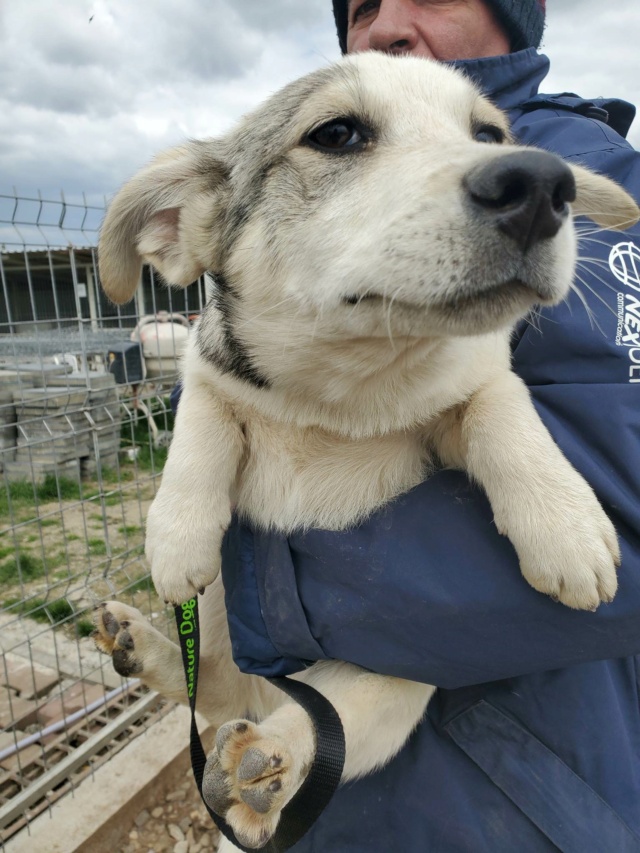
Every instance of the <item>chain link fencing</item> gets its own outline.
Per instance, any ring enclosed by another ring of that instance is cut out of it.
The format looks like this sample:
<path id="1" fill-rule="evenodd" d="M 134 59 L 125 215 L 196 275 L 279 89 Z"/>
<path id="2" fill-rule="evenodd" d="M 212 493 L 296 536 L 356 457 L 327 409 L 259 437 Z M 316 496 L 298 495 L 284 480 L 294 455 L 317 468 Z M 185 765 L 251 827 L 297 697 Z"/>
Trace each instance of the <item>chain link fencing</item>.
<path id="1" fill-rule="evenodd" d="M 0 647 L 0 841 L 1 845 L 139 733 L 162 713 L 162 701 L 134 680 L 124 682 L 92 645 L 92 606 L 114 596 L 140 609 L 166 633 L 172 633 L 171 615 L 156 597 L 143 557 L 144 517 L 159 483 L 171 435 L 172 419 L 168 395 L 177 380 L 177 360 L 206 298 L 204 280 L 176 293 L 158 285 L 152 271 L 145 267 L 134 300 L 122 307 L 113 306 L 99 290 L 96 239 L 105 206 L 0 194 Z"/>

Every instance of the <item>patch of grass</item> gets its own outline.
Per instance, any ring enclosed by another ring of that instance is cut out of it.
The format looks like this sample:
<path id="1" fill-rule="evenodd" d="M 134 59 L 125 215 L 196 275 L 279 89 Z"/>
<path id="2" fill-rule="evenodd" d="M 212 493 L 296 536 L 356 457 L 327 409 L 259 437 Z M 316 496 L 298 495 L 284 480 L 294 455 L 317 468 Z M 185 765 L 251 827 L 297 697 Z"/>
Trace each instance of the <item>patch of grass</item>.
<path id="1" fill-rule="evenodd" d="M 106 542 L 102 539 L 98 538 L 92 538 L 87 541 L 90 554 L 97 556 L 106 555 L 107 553 L 107 546 Z"/>
<path id="2" fill-rule="evenodd" d="M 46 600 L 39 598 L 33 598 L 26 601 L 14 598 L 8 598 L 2 602 L 3 608 L 10 609 L 15 613 L 20 615 L 27 616 L 37 621 L 44 622 L 49 622 L 48 617 L 44 610 Z"/>
<path id="3" fill-rule="evenodd" d="M 44 502 L 62 500 L 81 500 L 81 488 L 79 483 L 68 478 L 63 477 L 57 478 L 53 475 L 47 475 L 43 483 L 37 487 L 37 492 L 40 502 Z"/>
<path id="4" fill-rule="evenodd" d="M 68 621 L 75 616 L 79 617 L 75 622 L 76 634 L 80 637 L 87 637 L 93 632 L 94 626 L 92 621 L 77 614 L 72 604 L 65 598 L 56 599 L 48 602 L 44 599 L 34 598 L 25 601 L 13 598 L 9 598 L 2 602 L 2 609 L 11 609 L 13 613 L 28 617 L 36 621 L 57 625 Z"/>
<path id="5" fill-rule="evenodd" d="M 131 536 L 134 534 L 142 531 L 142 527 L 135 525 L 125 525 L 118 527 L 118 531 L 122 534 L 126 536 Z"/>
<path id="6" fill-rule="evenodd" d="M 54 622 L 54 624 L 64 621 L 74 614 L 74 609 L 67 599 L 62 598 L 53 600 L 48 602 L 44 599 L 38 598 L 32 598 L 26 601 L 16 599 L 8 599 L 3 602 L 3 606 L 9 608 L 23 616 L 28 616 L 36 621 L 49 623 Z"/>
<path id="7" fill-rule="evenodd" d="M 33 522 L 37 522 L 38 518 L 35 512 L 35 507 L 21 512 L 16 513 L 15 518 L 16 519 L 12 519 L 12 525 Z"/>
<path id="8" fill-rule="evenodd" d="M 137 464 L 140 470 L 145 471 L 152 471 L 150 470 L 162 471 L 166 461 L 169 449 L 165 447 L 155 448 L 148 444 L 140 444 L 140 452 L 137 458 Z"/>
<path id="9" fill-rule="evenodd" d="M 120 505 L 123 499 L 121 494 L 114 494 L 105 497 L 104 502 L 105 506 L 113 506 Z"/>
<path id="10" fill-rule="evenodd" d="M 17 583 L 21 579 L 24 581 L 30 581 L 41 577 L 45 575 L 45 568 L 43 560 L 30 554 L 19 554 L 4 563 L 0 564 L 0 583 Z"/>
<path id="11" fill-rule="evenodd" d="M 9 498 L 12 503 L 18 505 L 23 504 L 29 504 L 33 503 L 36 495 L 36 489 L 33 484 L 25 479 L 8 483 L 8 489 L 4 489 L 3 500 L 8 503 Z"/>
<path id="12" fill-rule="evenodd" d="M 102 481 L 106 483 L 113 484 L 117 484 L 119 481 L 119 475 L 117 469 L 102 467 Z"/>
<path id="13" fill-rule="evenodd" d="M 74 614 L 74 609 L 67 599 L 63 598 L 49 602 L 46 608 L 55 623 L 63 622 Z"/>
<path id="14" fill-rule="evenodd" d="M 44 519 L 39 521 L 40 526 L 44 528 L 48 527 L 59 526 L 61 523 L 61 519 L 55 519 L 52 518 L 48 519 Z"/>
<path id="15" fill-rule="evenodd" d="M 79 618 L 75 624 L 76 626 L 76 632 L 79 637 L 87 637 L 93 634 L 95 627 L 92 621 L 84 618 Z"/>
<path id="16" fill-rule="evenodd" d="M 12 546 L 6 546 L 8 547 L 0 548 L 0 560 L 1 560 L 10 555 L 14 553 L 14 547 Z"/>
<path id="17" fill-rule="evenodd" d="M 70 533 L 65 536 L 67 542 L 80 541 L 81 537 L 75 534 L 71 533 Z"/>
<path id="18" fill-rule="evenodd" d="M 8 514 L 10 507 L 14 509 L 61 500 L 80 500 L 81 494 L 81 488 L 79 483 L 69 478 L 56 476 L 49 473 L 41 484 L 34 484 L 26 479 L 9 483 L 5 489 L 0 493 L 0 516 Z"/>

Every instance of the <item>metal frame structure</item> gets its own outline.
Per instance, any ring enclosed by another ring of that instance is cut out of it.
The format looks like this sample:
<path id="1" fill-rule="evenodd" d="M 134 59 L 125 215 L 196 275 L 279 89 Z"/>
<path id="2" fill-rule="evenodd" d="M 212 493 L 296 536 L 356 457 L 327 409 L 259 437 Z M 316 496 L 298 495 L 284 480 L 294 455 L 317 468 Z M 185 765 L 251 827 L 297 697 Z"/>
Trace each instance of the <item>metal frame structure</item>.
<path id="1" fill-rule="evenodd" d="M 96 238 L 105 206 L 0 194 L 0 647 L 0 844 L 45 808 L 54 808 L 55 799 L 157 717 L 162 703 L 136 683 L 122 683 L 107 659 L 99 656 L 90 637 L 92 606 L 114 596 L 143 610 L 164 632 L 172 633 L 171 615 L 156 598 L 143 557 L 144 517 L 160 480 L 172 424 L 168 395 L 177 378 L 178 337 L 151 380 L 145 373 L 146 351 L 132 336 L 143 315 L 182 314 L 182 327 L 202 310 L 206 296 L 203 280 L 176 294 L 158 286 L 152 271 L 145 269 L 134 300 L 122 307 L 113 306 L 99 290 Z"/>

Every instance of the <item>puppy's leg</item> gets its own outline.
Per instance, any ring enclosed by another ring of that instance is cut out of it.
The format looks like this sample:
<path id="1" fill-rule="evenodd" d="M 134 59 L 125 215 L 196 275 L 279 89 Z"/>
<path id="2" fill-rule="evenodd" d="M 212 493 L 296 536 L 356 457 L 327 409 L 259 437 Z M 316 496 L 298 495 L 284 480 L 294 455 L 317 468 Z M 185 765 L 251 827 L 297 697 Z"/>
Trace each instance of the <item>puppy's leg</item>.
<path id="1" fill-rule="evenodd" d="M 146 553 L 151 566 L 154 584 L 160 597 L 175 604 L 187 601 L 217 578 L 220 566 L 220 550 L 222 538 L 231 518 L 230 495 L 243 449 L 242 430 L 228 406 L 220 400 L 206 380 L 188 370 L 176 420 L 174 435 L 158 493 L 148 513 L 147 522 Z"/>
<path id="2" fill-rule="evenodd" d="M 260 677 L 241 674 L 233 660 L 224 607 L 224 595 L 219 578 L 205 593 L 201 600 L 201 653 L 199 667 L 197 710 L 215 725 L 220 725 L 229 719 L 247 713 L 248 708 L 258 716 L 266 716 L 283 702 L 283 694 Z M 115 670 L 124 677 L 138 676 L 147 686 L 172 700 L 187 704 L 188 698 L 180 648 L 159 631 L 136 609 L 121 602 L 109 601 L 94 608 L 94 641 L 99 649 L 112 657 Z"/>
<path id="3" fill-rule="evenodd" d="M 219 814 L 224 815 L 245 847 L 263 847 L 275 833 L 282 809 L 294 795 L 308 774 L 315 752 L 315 735 L 310 719 L 298 704 L 288 701 L 258 725 L 246 720 L 235 720 L 219 729 L 215 750 L 207 761 L 204 790 L 206 801 Z M 317 664 L 304 674 L 303 679 L 314 686 L 330 700 L 338 712 L 345 731 L 346 754 L 343 781 L 362 776 L 386 764 L 401 748 L 423 715 L 428 701 L 435 688 L 366 672 L 349 664 L 332 662 Z"/>
<path id="4" fill-rule="evenodd" d="M 99 650 L 111 656 L 115 671 L 123 677 L 137 676 L 150 688 L 175 701 L 186 702 L 187 695 L 180 648 L 152 626 L 137 609 L 116 600 L 99 604 L 94 610 L 93 618 L 95 629 L 93 636 Z"/>
<path id="5" fill-rule="evenodd" d="M 590 487 L 565 458 L 538 417 L 524 383 L 512 372 L 505 372 L 477 392 L 465 407 L 459 409 L 440 426 L 439 450 L 445 462 L 464 467 L 484 488 L 490 500 L 498 530 L 509 538 L 516 549 L 523 575 L 532 586 L 574 608 L 595 609 L 602 601 L 611 601 L 617 589 L 616 569 L 620 556 L 615 530 Z"/>

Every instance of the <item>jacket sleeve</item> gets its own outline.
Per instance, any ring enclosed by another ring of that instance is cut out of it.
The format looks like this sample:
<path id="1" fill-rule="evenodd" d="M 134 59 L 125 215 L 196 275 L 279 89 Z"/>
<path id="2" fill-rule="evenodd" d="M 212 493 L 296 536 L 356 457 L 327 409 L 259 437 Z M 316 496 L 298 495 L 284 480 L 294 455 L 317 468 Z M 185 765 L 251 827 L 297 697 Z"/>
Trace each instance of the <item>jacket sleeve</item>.
<path id="1" fill-rule="evenodd" d="M 602 233 L 583 221 L 578 275 L 574 292 L 564 305 L 544 311 L 521 331 L 514 347 L 514 368 L 529 385 L 537 411 L 567 457 L 593 487 L 618 530 L 623 556 L 617 598 L 594 613 L 575 612 L 532 590 L 522 577 L 512 545 L 496 531 L 487 499 L 460 472 L 441 471 L 355 529 L 339 533 L 315 530 L 288 537 L 250 530 L 236 522 L 229 535 L 224 570 L 230 608 L 246 593 L 246 571 L 255 578 L 254 607 L 255 624 L 238 628 L 237 612 L 231 619 L 232 638 L 241 668 L 266 674 L 301 668 L 309 660 L 327 658 L 348 660 L 375 671 L 452 688 L 569 666 L 585 661 L 640 655 L 640 230 Z M 640 198 L 640 156 L 624 144 L 580 161 L 618 178 L 636 198 Z M 260 661 L 265 647 L 244 642 L 262 632 L 270 652 Z"/>

